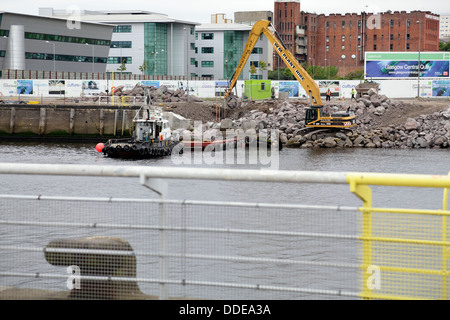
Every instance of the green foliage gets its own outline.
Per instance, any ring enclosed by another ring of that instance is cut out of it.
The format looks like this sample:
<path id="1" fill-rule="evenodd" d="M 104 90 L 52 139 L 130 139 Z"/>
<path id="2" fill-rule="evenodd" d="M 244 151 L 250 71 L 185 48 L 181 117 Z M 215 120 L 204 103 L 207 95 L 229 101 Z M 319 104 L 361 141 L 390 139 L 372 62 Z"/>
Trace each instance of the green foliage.
<path id="1" fill-rule="evenodd" d="M 439 42 L 439 51 L 450 51 L 450 42 L 445 43 L 441 42 Z"/>
<path id="2" fill-rule="evenodd" d="M 126 60 L 124 59 L 123 58 L 122 63 L 118 69 L 117 67 L 117 71 L 125 71 L 127 69 L 126 66 Z"/>
<path id="3" fill-rule="evenodd" d="M 306 66 L 305 64 L 304 68 L 310 75 L 312 77 L 316 80 L 335 80 L 342 79 L 337 76 L 339 68 L 334 66 L 328 67 L 314 66 Z M 285 68 L 283 69 L 279 69 L 269 72 L 268 77 L 269 80 L 296 80 L 289 68 Z M 358 73 L 350 73 L 348 77 L 344 77 L 347 79 L 351 78 L 352 79 L 360 79 L 359 77 L 361 76 L 363 71 L 362 70 L 360 74 L 358 70 Z M 314 76 L 312 75 L 314 71 Z"/>
<path id="4" fill-rule="evenodd" d="M 257 69 L 254 64 L 251 64 L 250 67 L 249 71 L 251 75 L 252 74 L 253 75 L 257 73 Z"/>
<path id="5" fill-rule="evenodd" d="M 262 71 L 267 69 L 267 65 L 265 61 L 259 61 L 259 69 Z"/>
<path id="6" fill-rule="evenodd" d="M 360 69 L 362 70 L 357 70 L 347 73 L 344 77 L 345 80 L 359 80 L 363 77 L 364 71 L 364 70 Z"/>
<path id="7" fill-rule="evenodd" d="M 274 70 L 269 72 L 268 77 L 269 80 L 295 80 L 295 79 L 291 72 L 288 68 L 282 68 L 284 69 L 280 69 Z"/>
<path id="8" fill-rule="evenodd" d="M 139 69 L 144 75 L 145 73 L 145 72 L 147 69 L 147 65 L 145 61 L 143 61 L 143 63 L 140 67 L 139 65 Z"/>

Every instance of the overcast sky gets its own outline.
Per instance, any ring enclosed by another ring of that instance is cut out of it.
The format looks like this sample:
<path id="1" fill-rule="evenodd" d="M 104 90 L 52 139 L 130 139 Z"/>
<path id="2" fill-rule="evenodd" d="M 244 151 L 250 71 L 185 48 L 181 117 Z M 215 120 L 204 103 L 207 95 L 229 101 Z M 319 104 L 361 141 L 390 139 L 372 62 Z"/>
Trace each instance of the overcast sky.
<path id="1" fill-rule="evenodd" d="M 227 18 L 234 19 L 234 12 L 241 11 L 274 11 L 274 0 L 268 0 L 154 0 L 99 0 L 95 1 L 89 0 L 66 1 L 46 0 L 0 0 L 0 10 L 39 15 L 39 7 L 49 7 L 62 10 L 75 6 L 83 10 L 140 10 L 156 12 L 166 14 L 170 17 L 193 22 L 210 23 L 211 14 L 218 13 L 225 13 Z M 362 11 L 372 12 L 412 10 L 430 11 L 439 14 L 450 13 L 450 2 L 446 0 L 401 0 L 397 1 L 389 0 L 366 1 L 344 0 L 323 1 L 311 0 L 302 0 L 301 5 L 301 11 L 329 14 L 329 13 L 358 13 Z"/>

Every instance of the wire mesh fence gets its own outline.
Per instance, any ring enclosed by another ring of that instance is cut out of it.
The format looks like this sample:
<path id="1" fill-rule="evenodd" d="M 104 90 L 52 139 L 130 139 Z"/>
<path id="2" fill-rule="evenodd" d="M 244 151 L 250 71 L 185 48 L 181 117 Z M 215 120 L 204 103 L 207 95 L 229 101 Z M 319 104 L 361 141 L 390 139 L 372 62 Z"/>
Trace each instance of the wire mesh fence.
<path id="1" fill-rule="evenodd" d="M 251 170 L 196 169 L 160 167 L 156 168 L 68 165 L 64 166 L 2 164 L 0 173 L 79 176 L 140 177 L 140 184 L 156 192 L 160 198 L 129 198 L 37 195 L 0 195 L 0 299 L 186 299 L 241 300 L 374 299 L 449 299 L 448 266 L 450 243 L 447 204 L 450 181 L 448 176 L 381 175 Z M 337 184 L 350 184 L 349 189 L 363 201 L 362 208 L 327 205 L 290 204 L 244 201 L 213 201 L 166 199 L 169 183 L 178 183 L 183 179 L 238 181 Z M 369 184 L 380 186 L 406 186 L 444 188 L 444 204 L 441 210 L 372 207 L 372 191 Z"/>
<path id="2" fill-rule="evenodd" d="M 1 263 L 0 274 L 1 286 L 23 289 L 20 294 L 31 294 L 35 289 L 46 290 L 43 294 L 86 299 L 121 298 L 158 298 L 165 295 L 169 298 L 204 299 L 276 299 L 357 298 L 358 276 L 357 217 L 357 210 L 336 211 L 329 208 L 278 205 L 182 201 L 71 198 L 59 199 L 3 196 L 1 200 L 1 251 L 5 253 Z"/>

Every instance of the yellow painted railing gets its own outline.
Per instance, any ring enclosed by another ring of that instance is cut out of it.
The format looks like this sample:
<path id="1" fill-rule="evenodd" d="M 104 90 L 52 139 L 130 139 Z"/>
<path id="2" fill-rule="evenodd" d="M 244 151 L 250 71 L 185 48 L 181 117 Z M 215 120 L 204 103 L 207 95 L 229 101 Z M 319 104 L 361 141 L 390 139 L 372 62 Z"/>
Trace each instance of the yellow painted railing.
<path id="1" fill-rule="evenodd" d="M 448 229 L 447 218 L 450 214 L 447 209 L 449 184 L 448 177 L 444 176 L 379 174 L 362 174 L 356 173 L 347 175 L 347 180 L 350 186 L 350 190 L 363 201 L 363 206 L 360 210 L 362 217 L 361 234 L 360 239 L 362 243 L 362 263 L 361 268 L 362 278 L 360 297 L 364 299 L 447 299 L 449 292 L 447 261 L 450 257 L 450 243 L 447 238 Z M 373 208 L 372 203 L 372 191 L 369 185 L 444 188 L 444 193 L 442 210 L 431 210 L 388 208 Z"/>

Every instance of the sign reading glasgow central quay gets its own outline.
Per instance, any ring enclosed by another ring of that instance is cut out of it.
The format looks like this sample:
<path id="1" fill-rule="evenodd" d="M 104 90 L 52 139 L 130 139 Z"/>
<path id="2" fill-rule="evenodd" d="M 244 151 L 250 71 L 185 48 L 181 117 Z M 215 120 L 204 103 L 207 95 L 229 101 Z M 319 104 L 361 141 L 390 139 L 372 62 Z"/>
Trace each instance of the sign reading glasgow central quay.
<path id="1" fill-rule="evenodd" d="M 365 58 L 365 70 L 366 78 L 382 79 L 403 78 L 418 78 L 419 62 L 419 52 L 366 52 Z M 450 53 L 446 52 L 420 52 L 420 78 L 444 78 L 449 79 L 449 63 Z"/>

